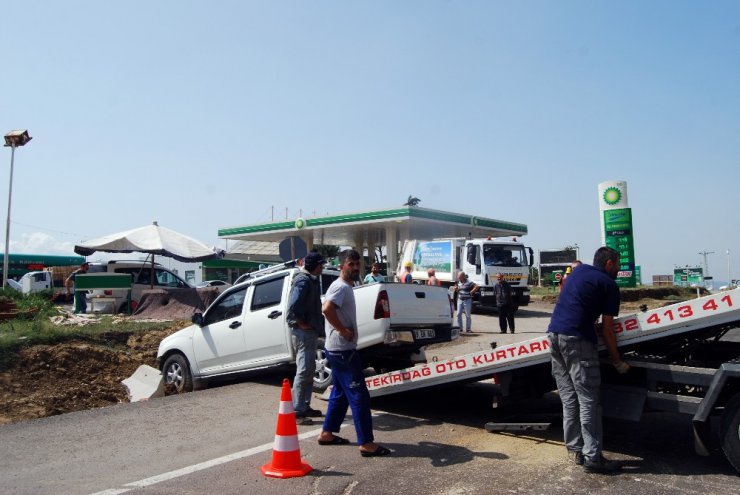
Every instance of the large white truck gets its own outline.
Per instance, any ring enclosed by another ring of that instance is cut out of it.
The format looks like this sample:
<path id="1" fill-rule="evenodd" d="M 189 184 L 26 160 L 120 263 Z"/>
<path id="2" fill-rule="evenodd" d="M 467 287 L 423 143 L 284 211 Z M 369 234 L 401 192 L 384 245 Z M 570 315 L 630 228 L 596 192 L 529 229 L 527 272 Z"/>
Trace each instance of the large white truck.
<path id="1" fill-rule="evenodd" d="M 457 274 L 463 270 L 470 280 L 480 287 L 480 291 L 475 294 L 473 302 L 475 306 L 496 307 L 493 291 L 496 281 L 496 275 L 500 272 L 513 289 L 515 309 L 530 303 L 529 270 L 533 263 L 533 250 L 520 242 L 515 238 L 494 238 L 473 239 L 459 238 L 427 240 L 412 239 L 404 242 L 397 272 L 402 273 L 405 262 L 413 263 L 412 274 L 413 280 L 425 283 L 428 279 L 427 270 L 433 267 L 437 277 L 445 287 L 452 286 L 457 280 Z"/>

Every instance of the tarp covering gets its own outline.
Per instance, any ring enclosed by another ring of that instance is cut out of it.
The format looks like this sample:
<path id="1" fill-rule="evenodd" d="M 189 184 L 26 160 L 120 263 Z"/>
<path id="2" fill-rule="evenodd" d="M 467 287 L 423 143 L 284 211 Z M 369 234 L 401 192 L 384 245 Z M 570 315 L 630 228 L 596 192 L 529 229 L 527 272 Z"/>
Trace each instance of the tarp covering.
<path id="1" fill-rule="evenodd" d="M 154 224 L 143 227 L 105 236 L 82 243 L 74 247 L 74 252 L 86 257 L 98 251 L 117 253 L 124 253 L 139 252 L 169 257 L 184 262 L 195 262 L 220 258 L 224 255 L 223 250 L 209 247 L 197 240 L 161 226 L 154 222 Z"/>
<path id="2" fill-rule="evenodd" d="M 219 293 L 217 288 L 204 288 L 200 289 L 147 289 L 143 291 L 139 304 L 133 317 L 135 319 L 158 319 L 169 320 L 190 319 L 195 312 L 203 312 L 215 300 Z"/>

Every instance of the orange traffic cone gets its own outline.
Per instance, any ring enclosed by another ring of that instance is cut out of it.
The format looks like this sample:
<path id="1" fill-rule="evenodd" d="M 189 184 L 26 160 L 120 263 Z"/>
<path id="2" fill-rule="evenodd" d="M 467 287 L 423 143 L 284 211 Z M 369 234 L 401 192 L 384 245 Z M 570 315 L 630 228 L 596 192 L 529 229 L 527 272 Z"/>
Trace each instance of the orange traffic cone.
<path id="1" fill-rule="evenodd" d="M 303 476 L 314 470 L 311 466 L 301 460 L 295 415 L 292 399 L 290 384 L 288 379 L 284 379 L 283 383 L 274 444 L 272 461 L 261 467 L 262 474 L 269 477 L 286 478 Z"/>

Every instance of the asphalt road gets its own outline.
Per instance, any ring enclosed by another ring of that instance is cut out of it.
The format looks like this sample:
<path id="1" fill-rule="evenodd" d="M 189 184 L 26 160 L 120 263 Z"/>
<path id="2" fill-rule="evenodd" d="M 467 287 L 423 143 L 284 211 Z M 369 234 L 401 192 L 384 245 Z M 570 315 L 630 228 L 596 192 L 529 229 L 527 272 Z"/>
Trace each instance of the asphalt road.
<path id="1" fill-rule="evenodd" d="M 281 381 L 288 373 L 284 370 L 252 375 L 248 381 L 220 386 L 195 393 L 0 426 L 0 443 L 4 454 L 0 469 L 0 493 L 54 494 L 125 493 L 199 494 L 203 493 L 326 494 L 402 494 L 575 493 L 614 492 L 647 494 L 688 493 L 737 494 L 738 475 L 721 456 L 700 457 L 694 453 L 689 417 L 651 413 L 640 423 L 605 420 L 606 455 L 625 461 L 628 469 L 618 476 L 589 475 L 566 461 L 557 398 L 553 393 L 540 400 L 519 403 L 500 409 L 491 408 L 492 386 L 484 382 L 455 387 L 430 389 L 374 399 L 376 441 L 394 450 L 389 458 L 362 459 L 355 446 L 318 446 L 315 440 L 321 425 L 299 427 L 301 454 L 315 470 L 305 477 L 282 480 L 262 477 L 259 467 L 271 460 Z M 529 338 L 545 330 L 550 307 L 531 307 L 520 312 L 515 336 L 498 334 L 496 316 L 474 315 L 474 335 L 461 337 L 455 346 L 441 346 L 428 354 L 437 358 L 484 349 L 495 339 L 501 344 Z M 494 434 L 484 431 L 486 421 L 508 421 L 524 419 L 553 422 L 549 430 L 511 434 Z M 354 440 L 355 436 L 350 420 L 341 435 Z M 324 411 L 327 405 L 317 398 L 312 405 Z"/>

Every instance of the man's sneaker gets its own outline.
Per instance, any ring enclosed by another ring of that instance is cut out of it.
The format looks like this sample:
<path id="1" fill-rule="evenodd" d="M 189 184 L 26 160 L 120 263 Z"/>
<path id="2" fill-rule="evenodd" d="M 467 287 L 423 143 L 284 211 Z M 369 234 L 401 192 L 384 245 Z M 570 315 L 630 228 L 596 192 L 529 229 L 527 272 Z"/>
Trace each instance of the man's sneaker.
<path id="1" fill-rule="evenodd" d="M 568 451 L 568 459 L 573 463 L 577 465 L 582 466 L 584 463 L 584 457 L 581 451 Z"/>
<path id="2" fill-rule="evenodd" d="M 313 409 L 309 407 L 304 413 L 305 416 L 313 418 L 316 417 L 322 417 L 323 413 L 319 410 Z"/>
<path id="3" fill-rule="evenodd" d="M 583 467 L 585 472 L 591 473 L 608 474 L 614 473 L 619 471 L 623 468 L 620 462 L 608 460 L 600 454 L 597 459 L 592 460 L 584 457 Z"/>
<path id="4" fill-rule="evenodd" d="M 313 420 L 309 417 L 305 416 L 305 414 L 300 414 L 296 413 L 296 424 L 299 425 L 312 425 L 314 424 Z"/>

